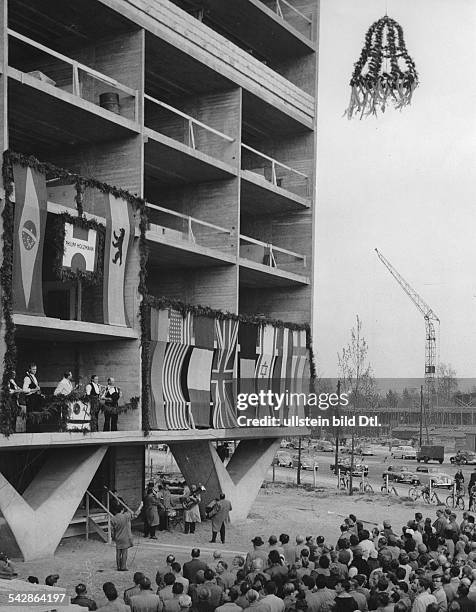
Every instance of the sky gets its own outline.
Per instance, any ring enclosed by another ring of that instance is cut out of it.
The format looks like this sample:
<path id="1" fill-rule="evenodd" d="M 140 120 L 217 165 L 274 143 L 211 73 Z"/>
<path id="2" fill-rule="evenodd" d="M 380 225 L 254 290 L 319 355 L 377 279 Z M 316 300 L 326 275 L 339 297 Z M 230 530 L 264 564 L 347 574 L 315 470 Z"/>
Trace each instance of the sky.
<path id="1" fill-rule="evenodd" d="M 314 340 L 320 375 L 329 377 L 337 375 L 337 353 L 348 344 L 357 313 L 363 322 L 363 334 L 369 344 L 369 360 L 376 377 L 423 377 L 425 358 L 425 329 L 422 315 L 376 256 L 376 246 L 440 317 L 439 361 L 451 364 L 460 378 L 476 376 L 476 156 L 476 0 L 321 0 L 319 55 L 318 136 Z M 414 58 L 420 80 L 411 105 L 400 112 L 392 107 L 377 117 L 348 120 L 342 116 L 350 98 L 349 78 L 363 46 L 365 32 L 373 22 L 386 13 L 403 26 L 408 53 Z"/>

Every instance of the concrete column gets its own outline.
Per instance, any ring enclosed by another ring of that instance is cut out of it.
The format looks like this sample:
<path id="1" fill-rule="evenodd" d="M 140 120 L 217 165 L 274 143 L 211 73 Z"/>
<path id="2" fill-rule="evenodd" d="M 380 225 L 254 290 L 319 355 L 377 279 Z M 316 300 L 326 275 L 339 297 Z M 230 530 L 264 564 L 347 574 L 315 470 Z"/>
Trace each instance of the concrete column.
<path id="1" fill-rule="evenodd" d="M 226 467 L 220 459 L 213 444 L 209 441 L 198 441 L 170 443 L 169 446 L 184 477 L 189 484 L 203 483 L 207 490 L 202 495 L 203 507 L 222 492 L 230 500 L 233 508 L 230 516 L 232 520 L 241 520 L 245 519 L 258 493 L 270 465 L 280 445 L 281 438 L 266 438 L 264 439 L 248 439 L 240 441 L 235 452 Z"/>
<path id="2" fill-rule="evenodd" d="M 0 510 L 13 535 L 25 561 L 33 560 L 52 556 L 65 532 L 107 450 L 107 446 L 99 447 L 71 447 L 55 449 L 35 478 L 22 495 L 0 474 Z"/>

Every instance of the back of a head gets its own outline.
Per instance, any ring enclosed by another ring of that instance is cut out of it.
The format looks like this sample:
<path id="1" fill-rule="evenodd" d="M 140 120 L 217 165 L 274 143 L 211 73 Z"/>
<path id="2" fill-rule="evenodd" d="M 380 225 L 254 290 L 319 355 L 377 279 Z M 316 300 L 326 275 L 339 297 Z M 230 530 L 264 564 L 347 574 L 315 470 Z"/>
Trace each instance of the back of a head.
<path id="1" fill-rule="evenodd" d="M 258 600 L 259 596 L 259 593 L 255 590 L 250 588 L 246 594 L 246 598 L 250 604 Z"/>
<path id="2" fill-rule="evenodd" d="M 145 576 L 141 579 L 140 584 L 140 589 L 143 590 L 150 590 L 151 588 L 151 582 L 149 578 Z"/>
<path id="3" fill-rule="evenodd" d="M 184 587 L 182 583 L 180 582 L 175 582 L 172 587 L 172 593 L 175 595 L 179 595 L 183 594 Z"/>
<path id="4" fill-rule="evenodd" d="M 265 586 L 265 590 L 268 595 L 275 594 L 277 590 L 276 584 L 274 581 L 270 580 L 271 581 L 266 582 Z"/>
<path id="5" fill-rule="evenodd" d="M 400 600 L 394 604 L 394 612 L 408 612 L 408 607 L 405 603 L 404 601 Z"/>
<path id="6" fill-rule="evenodd" d="M 289 596 L 293 594 L 295 590 L 295 585 L 292 583 L 289 582 L 285 584 L 283 588 L 283 592 L 285 596 Z"/>
<path id="7" fill-rule="evenodd" d="M 163 579 L 166 586 L 169 586 L 174 584 L 175 582 L 175 576 L 173 573 L 169 572 L 165 574 Z"/>
<path id="8" fill-rule="evenodd" d="M 200 557 L 200 549 L 198 548 L 193 548 L 191 552 L 191 554 L 192 558 L 196 558 Z"/>
<path id="9" fill-rule="evenodd" d="M 59 575 L 55 574 L 51 575 L 48 575 L 45 579 L 45 585 L 51 586 L 55 586 L 55 585 L 59 578 Z"/>
<path id="10" fill-rule="evenodd" d="M 86 585 L 82 583 L 80 583 L 75 587 L 75 591 L 78 596 L 83 595 L 85 592 L 86 594 L 87 589 Z"/>
<path id="11" fill-rule="evenodd" d="M 229 590 L 228 595 L 230 599 L 231 602 L 235 602 L 239 595 L 239 592 L 236 586 L 232 586 Z"/>
<path id="12" fill-rule="evenodd" d="M 178 599 L 178 601 L 180 608 L 185 609 L 190 608 L 192 604 L 192 600 L 190 596 L 186 595 L 181 595 Z"/>
<path id="13" fill-rule="evenodd" d="M 144 576 L 143 572 L 135 572 L 134 575 L 133 580 L 136 585 L 139 585 L 142 579 L 145 575 Z"/>
<path id="14" fill-rule="evenodd" d="M 247 592 L 251 589 L 251 585 L 248 582 L 244 581 L 239 585 L 241 595 L 246 595 Z"/>
<path id="15" fill-rule="evenodd" d="M 103 584 L 103 591 L 108 601 L 115 601 L 118 597 L 117 589 L 116 589 L 115 585 L 111 582 L 107 582 Z"/>
<path id="16" fill-rule="evenodd" d="M 278 540 L 276 536 L 275 535 L 271 535 L 268 540 L 269 545 L 276 545 Z"/>
<path id="17" fill-rule="evenodd" d="M 299 545 L 304 543 L 305 539 L 302 535 L 298 535 L 297 537 L 296 535 L 296 544 L 298 544 Z"/>
<path id="18" fill-rule="evenodd" d="M 180 563 L 176 562 L 173 562 L 171 565 L 171 569 L 176 573 L 180 573 L 181 569 L 181 567 Z"/>
<path id="19" fill-rule="evenodd" d="M 204 577 L 206 581 L 208 581 L 213 580 L 213 579 L 215 576 L 215 572 L 209 568 L 207 568 L 204 572 Z"/>
<path id="20" fill-rule="evenodd" d="M 316 586 L 318 589 L 322 589 L 326 587 L 326 577 L 322 574 L 318 574 L 316 578 Z"/>
<path id="21" fill-rule="evenodd" d="M 281 564 L 281 559 L 278 551 L 276 550 L 271 550 L 269 553 L 268 557 L 271 564 Z"/>
<path id="22" fill-rule="evenodd" d="M 284 533 L 282 533 L 281 535 L 280 533 L 279 539 L 281 543 L 281 544 L 285 544 L 289 542 L 289 535 Z"/>

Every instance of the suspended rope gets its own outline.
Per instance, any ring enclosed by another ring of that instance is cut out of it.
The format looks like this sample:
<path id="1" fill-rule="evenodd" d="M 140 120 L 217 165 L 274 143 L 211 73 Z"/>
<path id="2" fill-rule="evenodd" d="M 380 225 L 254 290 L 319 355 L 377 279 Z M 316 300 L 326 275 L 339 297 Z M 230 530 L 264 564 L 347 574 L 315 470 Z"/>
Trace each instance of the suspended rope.
<path id="1" fill-rule="evenodd" d="M 349 105 L 344 114 L 350 119 L 354 116 L 362 117 L 377 114 L 379 110 L 383 113 L 387 105 L 392 102 L 395 108 L 400 110 L 411 103 L 413 93 L 418 84 L 418 76 L 414 61 L 407 52 L 402 27 L 394 20 L 385 16 L 372 24 L 365 35 L 365 44 L 358 60 L 355 64 L 350 84 L 351 88 L 351 95 Z"/>

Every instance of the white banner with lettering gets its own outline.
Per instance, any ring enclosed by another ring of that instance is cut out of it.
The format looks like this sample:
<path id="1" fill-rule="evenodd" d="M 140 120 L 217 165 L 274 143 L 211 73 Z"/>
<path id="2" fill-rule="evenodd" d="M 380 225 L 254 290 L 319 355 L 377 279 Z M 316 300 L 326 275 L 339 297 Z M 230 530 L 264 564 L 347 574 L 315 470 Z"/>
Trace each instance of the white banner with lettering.
<path id="1" fill-rule="evenodd" d="M 85 229 L 74 225 L 70 223 L 65 223 L 65 236 L 63 260 L 63 267 L 75 270 L 79 270 L 87 272 L 94 272 L 96 265 L 97 243 L 97 231 L 94 229 Z"/>

